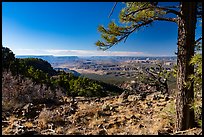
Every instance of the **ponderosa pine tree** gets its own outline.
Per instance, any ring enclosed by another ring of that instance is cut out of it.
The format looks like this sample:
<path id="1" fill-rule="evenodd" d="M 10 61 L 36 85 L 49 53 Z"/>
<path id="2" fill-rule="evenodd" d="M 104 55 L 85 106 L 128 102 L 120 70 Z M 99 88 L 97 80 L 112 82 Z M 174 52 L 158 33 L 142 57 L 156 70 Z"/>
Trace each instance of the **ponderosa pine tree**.
<path id="1" fill-rule="evenodd" d="M 195 33 L 197 18 L 202 18 L 202 3 L 194 2 L 178 2 L 173 5 L 160 6 L 161 2 L 126 2 L 126 7 L 121 10 L 119 17 L 121 23 L 123 23 L 122 25 L 118 25 L 112 21 L 109 24 L 107 29 L 100 25 L 97 30 L 102 33 L 101 36 L 105 41 L 97 41 L 96 44 L 100 49 L 105 50 L 117 44 L 122 41 L 125 42 L 129 35 L 138 30 L 142 27 L 146 27 L 156 21 L 166 21 L 176 23 L 178 26 L 178 39 L 177 46 L 178 44 L 177 59 L 177 81 L 176 112 L 176 116 L 177 120 L 176 125 L 176 131 L 183 130 L 194 127 L 195 122 L 194 117 L 194 111 L 190 105 L 193 100 L 194 102 L 193 82 L 191 82 L 190 88 L 187 88 L 186 84 L 189 80 L 189 76 L 194 74 L 194 66 L 189 63 L 194 54 L 195 37 Z"/>

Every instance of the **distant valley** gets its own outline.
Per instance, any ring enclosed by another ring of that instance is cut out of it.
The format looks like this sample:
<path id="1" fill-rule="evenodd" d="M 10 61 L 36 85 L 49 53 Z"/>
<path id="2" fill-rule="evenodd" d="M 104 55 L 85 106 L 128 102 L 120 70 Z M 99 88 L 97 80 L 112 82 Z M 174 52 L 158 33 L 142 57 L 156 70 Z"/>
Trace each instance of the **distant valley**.
<path id="1" fill-rule="evenodd" d="M 176 58 L 175 56 L 159 57 L 145 57 L 123 56 L 92 56 L 88 57 L 76 56 L 32 56 L 28 55 L 30 56 L 15 56 L 18 58 L 40 58 L 49 62 L 55 70 L 62 71 L 62 70 L 69 73 L 73 73 L 76 76 L 82 76 L 96 80 L 102 81 L 106 83 L 110 83 L 112 84 L 119 85 L 126 81 L 128 81 L 135 80 L 140 72 L 143 72 L 146 67 L 149 67 L 156 66 L 156 64 L 161 63 L 168 70 L 170 70 L 176 62 Z"/>

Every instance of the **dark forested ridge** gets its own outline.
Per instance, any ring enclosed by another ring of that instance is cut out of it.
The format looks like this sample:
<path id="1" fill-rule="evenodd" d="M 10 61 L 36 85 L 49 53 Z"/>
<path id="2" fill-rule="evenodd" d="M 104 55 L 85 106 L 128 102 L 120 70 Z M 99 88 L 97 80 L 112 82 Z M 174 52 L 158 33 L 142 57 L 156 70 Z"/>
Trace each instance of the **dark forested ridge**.
<path id="1" fill-rule="evenodd" d="M 45 73 L 46 73 L 51 76 L 55 75 L 58 73 L 52 68 L 51 64 L 46 61 L 42 59 L 36 58 L 26 58 L 22 59 L 19 59 L 21 63 L 24 63 L 27 67 L 31 67 L 31 66 L 35 69 L 37 69 L 43 71 Z"/>
<path id="2" fill-rule="evenodd" d="M 53 89 L 57 88 L 58 86 L 62 88 L 67 95 L 84 96 L 106 96 L 111 94 L 111 92 L 120 94 L 122 91 L 121 89 L 113 85 L 82 77 L 79 77 L 75 76 L 71 73 L 66 73 L 62 71 L 57 72 L 56 70 L 52 68 L 51 64 L 44 60 L 40 58 L 34 58 L 31 56 L 27 58 L 17 58 L 13 57 L 15 56 L 13 52 L 8 48 L 6 48 L 2 47 L 3 66 L 3 70 L 10 70 L 13 75 L 22 75 L 23 77 L 27 77 L 32 79 L 35 83 L 41 84 L 45 84 Z M 71 59 L 76 59 L 76 57 L 71 57 Z"/>

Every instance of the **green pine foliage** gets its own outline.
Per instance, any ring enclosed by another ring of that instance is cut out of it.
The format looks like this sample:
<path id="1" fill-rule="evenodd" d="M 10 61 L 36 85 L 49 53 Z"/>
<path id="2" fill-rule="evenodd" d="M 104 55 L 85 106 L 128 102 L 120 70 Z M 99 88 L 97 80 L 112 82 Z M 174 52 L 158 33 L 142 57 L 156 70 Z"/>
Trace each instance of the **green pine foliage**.
<path id="1" fill-rule="evenodd" d="M 51 76 L 57 74 L 57 73 L 51 66 L 51 64 L 44 60 L 36 58 L 26 58 L 24 59 L 20 59 L 20 63 L 22 63 L 29 67 L 30 66 L 31 66 L 36 69 L 43 71 L 45 73 L 49 73 L 47 74 Z"/>
<path id="2" fill-rule="evenodd" d="M 99 49 L 105 50 L 122 41 L 126 41 L 126 40 L 130 34 L 137 30 L 138 30 L 143 27 L 148 27 L 148 25 L 151 25 L 154 20 L 165 20 L 163 17 L 167 12 L 158 6 L 154 5 L 157 3 L 151 2 L 125 2 L 126 6 L 120 12 L 119 16 L 119 20 L 121 24 L 117 25 L 116 23 L 112 21 L 109 23 L 107 28 L 101 25 L 99 25 L 98 30 L 101 34 L 101 36 L 104 41 L 102 41 L 98 40 L 95 44 L 99 47 Z"/>
<path id="3" fill-rule="evenodd" d="M 200 44 L 196 45 L 196 53 L 192 58 L 190 62 L 190 64 L 194 66 L 194 70 L 195 74 L 190 76 L 189 81 L 193 81 L 194 85 L 194 101 L 191 105 L 192 109 L 193 108 L 195 112 L 195 119 L 198 125 L 198 126 L 202 127 L 202 51 L 201 53 L 202 49 L 202 43 L 198 43 Z M 189 82 L 188 84 L 190 84 Z"/>

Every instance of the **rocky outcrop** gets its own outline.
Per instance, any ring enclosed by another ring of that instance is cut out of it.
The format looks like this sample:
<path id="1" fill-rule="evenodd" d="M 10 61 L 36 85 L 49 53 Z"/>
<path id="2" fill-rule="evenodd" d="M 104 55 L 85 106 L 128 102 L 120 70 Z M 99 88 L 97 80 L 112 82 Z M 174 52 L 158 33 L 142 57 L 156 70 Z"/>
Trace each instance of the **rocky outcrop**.
<path id="1" fill-rule="evenodd" d="M 73 105 L 68 96 L 65 100 L 61 99 L 61 103 L 53 104 L 51 106 L 44 104 L 35 104 L 29 103 L 23 106 L 15 111 L 9 115 L 4 115 L 4 119 L 2 122 L 2 134 L 5 135 L 64 135 L 150 135 L 164 135 L 193 134 L 202 134 L 202 129 L 198 128 L 187 131 L 176 132 L 172 129 L 174 129 L 174 123 L 175 114 L 172 110 L 171 104 L 173 104 L 174 100 L 171 96 L 163 95 L 157 92 L 153 93 L 146 92 L 137 94 L 133 94 L 128 92 L 124 92 L 118 96 L 101 98 L 97 100 L 96 98 L 81 98 L 77 97 L 76 101 Z"/>

